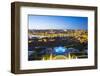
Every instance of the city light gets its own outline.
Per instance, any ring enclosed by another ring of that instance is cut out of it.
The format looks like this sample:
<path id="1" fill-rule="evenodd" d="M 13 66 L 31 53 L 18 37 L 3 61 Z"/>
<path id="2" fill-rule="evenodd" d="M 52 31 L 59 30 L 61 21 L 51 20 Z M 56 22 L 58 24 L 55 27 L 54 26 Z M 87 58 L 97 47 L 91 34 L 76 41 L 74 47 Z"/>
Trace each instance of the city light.
<path id="1" fill-rule="evenodd" d="M 63 53 L 67 50 L 65 48 L 60 46 L 61 47 L 55 47 L 54 49 L 56 53 Z"/>

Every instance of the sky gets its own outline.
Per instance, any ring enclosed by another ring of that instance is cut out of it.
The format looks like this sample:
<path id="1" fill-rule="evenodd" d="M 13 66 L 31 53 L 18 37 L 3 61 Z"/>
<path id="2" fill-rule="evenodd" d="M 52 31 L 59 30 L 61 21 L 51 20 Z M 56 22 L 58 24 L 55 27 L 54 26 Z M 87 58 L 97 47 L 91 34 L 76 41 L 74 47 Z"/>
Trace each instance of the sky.
<path id="1" fill-rule="evenodd" d="M 45 29 L 78 29 L 87 30 L 88 28 L 88 17 L 81 17 L 67 16 L 53 16 L 39 15 L 29 15 L 28 18 L 28 23 L 29 29 L 42 29 L 40 30 Z"/>

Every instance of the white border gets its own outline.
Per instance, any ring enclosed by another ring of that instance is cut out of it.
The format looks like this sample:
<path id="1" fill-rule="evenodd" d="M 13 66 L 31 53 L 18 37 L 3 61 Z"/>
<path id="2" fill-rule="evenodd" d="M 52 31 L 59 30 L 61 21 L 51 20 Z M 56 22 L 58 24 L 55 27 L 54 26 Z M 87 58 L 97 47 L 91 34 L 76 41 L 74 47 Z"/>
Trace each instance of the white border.
<path id="1" fill-rule="evenodd" d="M 67 67 L 83 66 L 87 66 L 94 65 L 94 11 L 83 10 L 63 9 L 58 9 L 52 8 L 54 9 L 48 8 L 32 7 L 21 7 L 20 10 L 20 32 L 21 30 L 20 35 L 20 68 L 21 70 L 30 69 L 36 69 L 51 68 Z M 88 59 L 80 59 L 64 60 L 60 60 L 50 61 L 52 60 L 44 61 L 28 61 L 28 36 L 27 38 L 28 34 L 28 19 L 27 21 L 28 14 L 43 15 L 53 15 L 68 16 L 73 16 L 88 17 Z"/>

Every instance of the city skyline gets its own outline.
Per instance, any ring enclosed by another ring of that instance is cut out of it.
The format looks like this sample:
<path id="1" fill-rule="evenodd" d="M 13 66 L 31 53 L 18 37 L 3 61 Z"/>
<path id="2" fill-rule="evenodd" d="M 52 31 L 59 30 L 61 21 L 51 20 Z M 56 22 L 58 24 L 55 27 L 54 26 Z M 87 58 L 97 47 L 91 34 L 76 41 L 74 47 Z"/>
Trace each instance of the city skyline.
<path id="1" fill-rule="evenodd" d="M 37 15 L 29 15 L 28 18 L 28 23 L 29 29 L 43 30 L 48 29 L 74 29 L 78 30 L 76 29 L 80 30 L 78 29 L 83 30 L 87 30 L 88 28 L 88 18 L 86 17 L 79 17 L 65 16 L 51 16 Z"/>

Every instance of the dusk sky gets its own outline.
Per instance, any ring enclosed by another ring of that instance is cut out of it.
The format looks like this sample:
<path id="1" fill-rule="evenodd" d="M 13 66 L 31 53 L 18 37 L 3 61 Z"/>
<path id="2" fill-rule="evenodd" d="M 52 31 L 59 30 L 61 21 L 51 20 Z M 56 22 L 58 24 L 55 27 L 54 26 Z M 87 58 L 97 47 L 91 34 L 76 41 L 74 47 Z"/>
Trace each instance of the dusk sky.
<path id="1" fill-rule="evenodd" d="M 67 16 L 50 16 L 36 15 L 29 15 L 28 18 L 28 23 L 29 29 L 84 29 L 84 30 L 88 29 L 88 18 L 86 17 L 81 17 Z"/>

